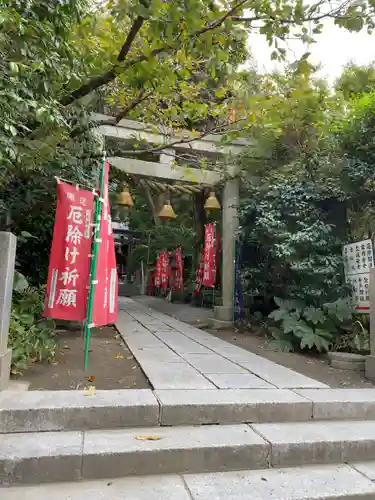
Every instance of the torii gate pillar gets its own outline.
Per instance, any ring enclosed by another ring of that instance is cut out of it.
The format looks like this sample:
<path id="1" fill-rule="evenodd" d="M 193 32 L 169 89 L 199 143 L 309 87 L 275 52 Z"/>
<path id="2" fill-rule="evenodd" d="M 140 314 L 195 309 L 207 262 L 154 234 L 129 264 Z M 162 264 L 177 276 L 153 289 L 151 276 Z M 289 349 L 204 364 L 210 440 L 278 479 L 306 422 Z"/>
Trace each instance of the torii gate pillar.
<path id="1" fill-rule="evenodd" d="M 233 300 L 235 280 L 235 240 L 239 225 L 238 207 L 239 205 L 239 180 L 237 177 L 226 180 L 223 191 L 222 208 L 222 269 L 221 274 L 222 284 L 222 306 L 215 306 L 215 318 L 212 325 L 216 328 L 223 328 L 229 326 L 233 320 Z"/>

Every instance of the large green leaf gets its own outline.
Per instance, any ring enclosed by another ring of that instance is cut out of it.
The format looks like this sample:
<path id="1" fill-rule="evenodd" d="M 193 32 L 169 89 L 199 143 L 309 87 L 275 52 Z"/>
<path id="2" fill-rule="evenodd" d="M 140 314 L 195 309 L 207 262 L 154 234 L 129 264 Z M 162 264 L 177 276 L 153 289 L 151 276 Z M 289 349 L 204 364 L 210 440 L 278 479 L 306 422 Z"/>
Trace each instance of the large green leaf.
<path id="1" fill-rule="evenodd" d="M 311 306 L 304 309 L 303 314 L 304 318 L 308 321 L 309 321 L 315 325 L 319 323 L 323 323 L 327 320 L 326 316 L 321 308 L 316 308 Z"/>
<path id="2" fill-rule="evenodd" d="M 21 273 L 15 270 L 14 274 L 13 287 L 14 291 L 21 293 L 25 291 L 28 287 L 29 285 L 28 281 L 25 276 Z"/>
<path id="3" fill-rule="evenodd" d="M 328 351 L 331 344 L 333 336 L 329 332 L 320 329 L 312 330 L 308 332 L 306 331 L 304 335 L 299 338 L 301 338 L 300 345 L 301 349 L 307 348 L 311 349 L 315 347 L 319 352 Z"/>

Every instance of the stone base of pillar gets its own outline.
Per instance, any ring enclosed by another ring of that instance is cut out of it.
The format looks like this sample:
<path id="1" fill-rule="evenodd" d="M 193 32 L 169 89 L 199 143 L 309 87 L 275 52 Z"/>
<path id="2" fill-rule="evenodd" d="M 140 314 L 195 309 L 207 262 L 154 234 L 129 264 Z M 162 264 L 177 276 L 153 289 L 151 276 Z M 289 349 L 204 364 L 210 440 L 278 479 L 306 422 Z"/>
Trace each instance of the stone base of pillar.
<path id="1" fill-rule="evenodd" d="M 210 326 L 211 328 L 216 330 L 225 329 L 231 329 L 233 325 L 231 321 L 223 321 L 213 318 L 210 321 Z"/>
<path id="2" fill-rule="evenodd" d="M 12 353 L 11 349 L 6 349 L 8 350 L 4 353 L 0 353 L 0 391 L 8 389 L 10 375 L 11 361 L 12 357 Z"/>
<path id="3" fill-rule="evenodd" d="M 214 315 L 215 319 L 216 319 L 223 322 L 228 322 L 232 323 L 233 316 L 233 312 L 232 307 L 222 306 L 215 306 L 214 311 Z"/>
<path id="4" fill-rule="evenodd" d="M 368 355 L 367 357 L 366 355 L 365 366 L 365 376 L 367 379 L 374 380 L 375 382 L 375 356 L 373 355 Z"/>

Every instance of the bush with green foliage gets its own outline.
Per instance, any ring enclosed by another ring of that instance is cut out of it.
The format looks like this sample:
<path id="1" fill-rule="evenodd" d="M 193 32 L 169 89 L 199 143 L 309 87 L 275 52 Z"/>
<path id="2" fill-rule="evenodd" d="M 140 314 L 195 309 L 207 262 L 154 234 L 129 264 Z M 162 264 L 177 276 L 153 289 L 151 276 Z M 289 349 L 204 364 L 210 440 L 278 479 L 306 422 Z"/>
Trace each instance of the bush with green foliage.
<path id="1" fill-rule="evenodd" d="M 16 272 L 15 279 L 8 344 L 12 351 L 12 374 L 20 373 L 27 368 L 29 364 L 33 362 L 52 361 L 55 355 L 57 346 L 55 338 L 55 324 L 53 320 L 42 317 L 45 289 L 44 287 L 30 287 L 24 276 Z"/>
<path id="2" fill-rule="evenodd" d="M 285 300 L 275 297 L 274 299 L 278 308 L 269 315 L 269 318 L 274 320 L 279 326 L 270 328 L 273 338 L 272 345 L 278 349 L 284 351 L 293 351 L 297 348 L 304 349 L 315 349 L 320 352 L 328 351 L 335 341 L 342 328 L 343 324 L 353 319 L 354 310 L 354 306 L 351 298 L 339 299 L 334 302 L 325 303 L 320 307 L 315 307 L 298 300 Z"/>

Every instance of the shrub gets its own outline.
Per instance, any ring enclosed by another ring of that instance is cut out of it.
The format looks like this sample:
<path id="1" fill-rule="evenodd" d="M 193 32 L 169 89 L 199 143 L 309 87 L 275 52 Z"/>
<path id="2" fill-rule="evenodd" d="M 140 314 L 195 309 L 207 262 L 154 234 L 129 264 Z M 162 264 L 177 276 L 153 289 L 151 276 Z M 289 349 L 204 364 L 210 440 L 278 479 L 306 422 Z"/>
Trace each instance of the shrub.
<path id="1" fill-rule="evenodd" d="M 41 287 L 37 288 L 28 286 L 28 282 L 20 273 L 16 273 L 15 278 L 12 308 L 8 342 L 9 346 L 12 350 L 12 374 L 21 373 L 21 371 L 27 369 L 28 364 L 33 362 L 52 361 L 56 353 L 55 324 L 53 320 L 42 317 L 45 288 Z"/>
<path id="2" fill-rule="evenodd" d="M 319 351 L 328 351 L 330 347 L 334 343 L 343 324 L 353 318 L 354 310 L 354 306 L 351 298 L 339 299 L 333 302 L 323 304 L 322 307 L 315 307 L 310 305 L 306 305 L 303 301 L 293 300 L 285 300 L 275 297 L 274 299 L 278 308 L 268 316 L 280 325 L 278 327 L 270 327 L 273 339 L 272 343 L 274 347 L 280 350 L 288 352 L 292 351 L 299 347 L 301 349 L 315 349 Z"/>

